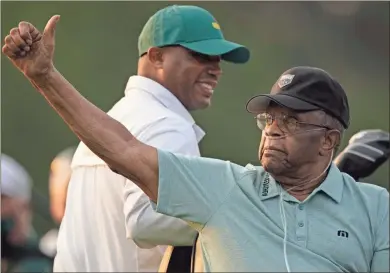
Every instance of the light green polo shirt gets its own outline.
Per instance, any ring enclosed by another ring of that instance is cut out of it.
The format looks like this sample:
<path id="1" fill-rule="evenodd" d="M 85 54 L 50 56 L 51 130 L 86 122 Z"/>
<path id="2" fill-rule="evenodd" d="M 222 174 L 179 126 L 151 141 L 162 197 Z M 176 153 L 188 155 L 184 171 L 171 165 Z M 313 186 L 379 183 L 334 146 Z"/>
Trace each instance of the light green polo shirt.
<path id="1" fill-rule="evenodd" d="M 281 220 L 280 205 L 280 196 L 281 188 L 272 177 L 267 174 L 262 167 L 243 167 L 227 161 L 206 158 L 178 155 L 158 150 L 159 168 L 159 186 L 157 212 L 185 220 L 192 226 L 199 231 L 206 271 L 221 272 L 286 272 L 283 251 L 283 242 L 284 234 Z M 301 202 L 283 191 L 283 201 L 287 222 L 287 257 L 292 272 L 389 272 L 389 194 L 387 190 L 374 185 L 356 182 L 348 175 L 340 172 L 336 166 L 332 165 L 326 179 L 305 201 Z"/>

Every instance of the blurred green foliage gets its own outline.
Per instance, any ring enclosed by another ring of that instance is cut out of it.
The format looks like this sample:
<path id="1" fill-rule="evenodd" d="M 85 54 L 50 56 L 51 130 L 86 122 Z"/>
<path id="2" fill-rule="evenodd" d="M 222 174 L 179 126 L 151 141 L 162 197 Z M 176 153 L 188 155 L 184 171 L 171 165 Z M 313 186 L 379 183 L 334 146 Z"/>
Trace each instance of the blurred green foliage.
<path id="1" fill-rule="evenodd" d="M 224 75 L 214 97 L 212 108 L 194 113 L 196 120 L 208 132 L 201 144 L 202 155 L 230 160 L 242 164 L 257 163 L 257 152 L 260 136 L 253 119 L 245 110 L 245 103 L 252 95 L 268 92 L 281 73 L 292 66 L 309 65 L 324 68 L 339 80 L 348 93 L 352 119 L 351 126 L 345 137 L 343 147 L 351 135 L 362 129 L 377 128 L 389 131 L 389 2 L 196 2 L 182 1 L 175 4 L 193 4 L 201 6 L 212 12 L 219 22 L 227 38 L 246 45 L 251 49 L 252 59 L 247 65 L 223 64 Z M 148 17 L 161 8 L 174 2 L 32 2 L 7 2 L 1 1 L 1 29 L 3 37 L 22 20 L 30 21 L 42 30 L 50 16 L 60 13 L 61 17 L 57 30 L 55 65 L 63 74 L 85 97 L 104 110 L 108 110 L 123 94 L 128 77 L 137 72 L 137 38 Z M 25 165 L 34 179 L 37 190 L 46 196 L 49 165 L 54 156 L 65 147 L 78 144 L 78 140 L 59 117 L 21 74 L 2 56 L 1 84 L 2 96 L 2 151 L 12 156 Z M 389 168 L 387 163 L 366 181 L 389 188 Z M 49 225 L 37 214 L 35 221 L 38 231 L 46 231 Z"/>

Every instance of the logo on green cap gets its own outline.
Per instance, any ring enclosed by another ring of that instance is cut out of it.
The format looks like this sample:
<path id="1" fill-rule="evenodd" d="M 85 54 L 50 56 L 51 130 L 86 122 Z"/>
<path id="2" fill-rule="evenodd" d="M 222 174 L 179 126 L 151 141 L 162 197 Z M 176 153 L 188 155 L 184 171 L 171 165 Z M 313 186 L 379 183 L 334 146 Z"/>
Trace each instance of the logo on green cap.
<path id="1" fill-rule="evenodd" d="M 219 24 L 217 22 L 213 22 L 212 25 L 214 28 L 220 30 L 221 29 Z"/>

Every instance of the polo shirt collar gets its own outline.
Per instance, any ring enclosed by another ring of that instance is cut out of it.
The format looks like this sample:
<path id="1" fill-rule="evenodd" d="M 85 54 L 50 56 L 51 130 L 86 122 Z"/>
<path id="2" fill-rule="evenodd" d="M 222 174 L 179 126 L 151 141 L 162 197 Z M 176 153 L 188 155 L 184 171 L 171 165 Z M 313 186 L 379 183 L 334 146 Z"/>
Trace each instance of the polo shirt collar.
<path id="1" fill-rule="evenodd" d="M 321 191 L 328 195 L 331 198 L 338 203 L 341 201 L 343 189 L 344 187 L 343 176 L 335 164 L 332 163 L 326 179 L 309 195 L 308 199 L 310 198 L 318 192 Z M 266 173 L 263 178 L 261 187 L 260 192 L 260 196 L 261 200 L 265 200 L 280 195 L 281 190 L 281 186 L 277 183 L 273 177 L 267 173 Z M 288 200 L 292 200 L 288 194 L 286 197 Z"/>

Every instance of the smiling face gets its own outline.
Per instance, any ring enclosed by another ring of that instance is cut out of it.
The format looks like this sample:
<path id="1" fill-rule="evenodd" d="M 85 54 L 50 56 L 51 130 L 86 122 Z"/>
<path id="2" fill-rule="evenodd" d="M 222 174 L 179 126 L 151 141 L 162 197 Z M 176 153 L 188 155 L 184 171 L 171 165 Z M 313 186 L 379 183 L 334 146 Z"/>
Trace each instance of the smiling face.
<path id="1" fill-rule="evenodd" d="M 148 53 L 149 57 L 159 69 L 157 74 L 159 82 L 174 94 L 188 110 L 194 110 L 207 108 L 211 104 L 211 100 L 214 90 L 218 83 L 219 78 L 222 72 L 220 66 L 221 56 L 211 56 L 205 55 L 191 51 L 180 46 L 170 46 L 162 48 L 151 48 Z"/>

